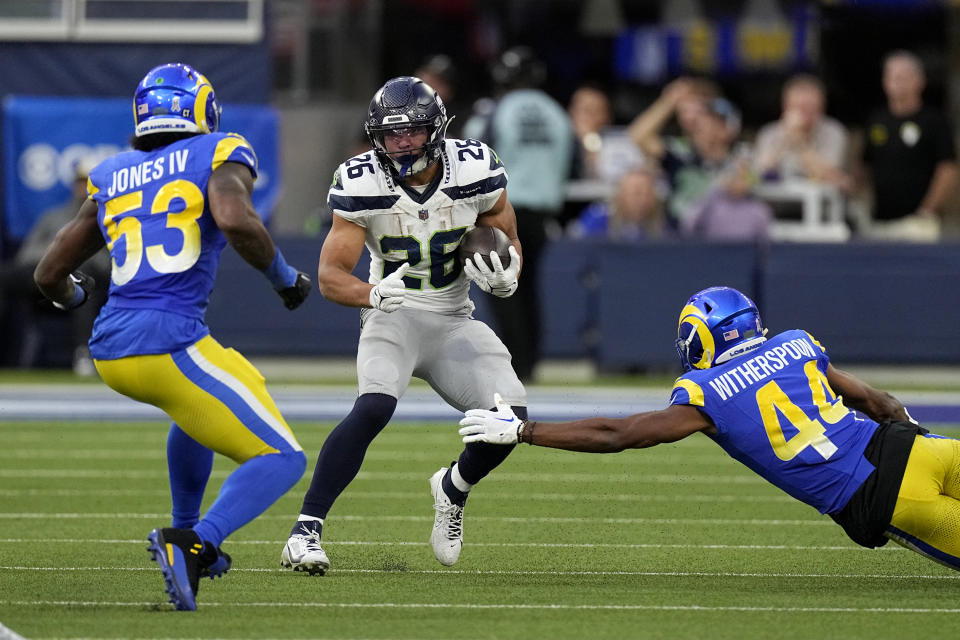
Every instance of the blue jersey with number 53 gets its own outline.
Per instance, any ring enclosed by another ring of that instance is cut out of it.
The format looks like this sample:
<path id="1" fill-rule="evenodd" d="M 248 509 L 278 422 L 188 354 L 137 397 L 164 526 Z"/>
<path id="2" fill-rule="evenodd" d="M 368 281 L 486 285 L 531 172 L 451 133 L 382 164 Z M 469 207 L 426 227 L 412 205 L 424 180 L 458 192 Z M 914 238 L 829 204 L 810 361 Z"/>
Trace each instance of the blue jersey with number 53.
<path id="1" fill-rule="evenodd" d="M 151 151 L 128 151 L 103 161 L 89 174 L 88 193 L 98 205 L 98 220 L 112 258 L 112 273 L 108 300 L 95 326 L 90 348 L 94 358 L 105 359 L 145 353 L 159 353 L 181 347 L 209 333 L 203 321 L 225 240 L 209 210 L 206 191 L 210 174 L 226 161 L 245 164 L 256 177 L 257 161 L 252 147 L 241 135 L 226 133 L 212 133 L 188 138 Z"/>
<path id="2" fill-rule="evenodd" d="M 789 330 L 769 339 L 757 350 L 718 366 L 689 372 L 676 380 L 670 403 L 697 407 L 711 418 L 717 429 L 714 439 L 728 454 L 792 496 L 816 508 L 823 514 L 841 510 L 874 469 L 862 454 L 877 427 L 876 422 L 859 416 L 845 406 L 830 387 L 826 375 L 829 359 L 821 345 L 804 330 Z"/>

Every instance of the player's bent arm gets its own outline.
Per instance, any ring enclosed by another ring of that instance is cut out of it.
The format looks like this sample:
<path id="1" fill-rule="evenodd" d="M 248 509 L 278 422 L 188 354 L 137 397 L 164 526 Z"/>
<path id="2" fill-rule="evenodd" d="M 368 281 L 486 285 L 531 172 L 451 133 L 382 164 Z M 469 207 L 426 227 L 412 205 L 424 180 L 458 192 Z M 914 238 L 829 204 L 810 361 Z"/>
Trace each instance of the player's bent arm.
<path id="1" fill-rule="evenodd" d="M 354 276 L 352 272 L 360 258 L 364 246 L 366 230 L 359 225 L 334 214 L 331 229 L 324 241 L 321 251 L 318 267 L 318 286 L 324 298 L 342 305 L 354 307 L 369 307 L 370 291 L 374 286 Z"/>
<path id="2" fill-rule="evenodd" d="M 827 380 L 834 392 L 841 396 L 845 405 L 857 410 L 878 422 L 886 420 L 911 420 L 904 406 L 897 398 L 887 392 L 873 388 L 868 384 L 851 374 L 836 368 L 831 363 L 827 369 Z"/>
<path id="3" fill-rule="evenodd" d="M 75 217 L 59 231 L 34 270 L 34 279 L 39 289 L 47 298 L 64 306 L 69 306 L 76 290 L 74 283 L 69 277 L 71 273 L 104 246 L 105 240 L 100 232 L 97 220 L 98 207 L 95 201 L 88 199 L 82 204 Z"/>
<path id="4" fill-rule="evenodd" d="M 247 263 L 261 271 L 268 269 L 273 261 L 276 251 L 273 241 L 255 209 L 251 199 L 253 188 L 253 178 L 249 169 L 240 163 L 232 162 L 225 162 L 213 172 L 208 182 L 207 193 L 210 211 L 216 223 L 230 244 Z"/>
<path id="5" fill-rule="evenodd" d="M 505 188 L 492 208 L 479 214 L 476 222 L 476 226 L 489 226 L 496 227 L 505 232 L 521 259 L 520 263 L 522 271 L 522 248 L 518 236 L 518 228 L 515 211 L 508 199 Z"/>
<path id="6" fill-rule="evenodd" d="M 530 422 L 524 430 L 523 441 L 538 446 L 594 453 L 611 453 L 633 448 L 644 448 L 679 440 L 699 431 L 712 432 L 716 427 L 696 408 L 683 405 L 670 405 L 667 409 L 637 414 L 624 418 L 610 418 L 600 417 L 560 423 Z"/>

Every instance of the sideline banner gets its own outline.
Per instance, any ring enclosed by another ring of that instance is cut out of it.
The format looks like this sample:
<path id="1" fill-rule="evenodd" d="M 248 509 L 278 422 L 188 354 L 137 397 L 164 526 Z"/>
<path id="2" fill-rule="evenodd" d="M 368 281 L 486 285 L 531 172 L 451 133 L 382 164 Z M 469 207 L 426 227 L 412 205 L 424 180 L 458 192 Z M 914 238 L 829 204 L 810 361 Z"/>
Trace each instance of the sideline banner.
<path id="1" fill-rule="evenodd" d="M 128 141 L 133 131 L 132 101 L 124 98 L 90 98 L 9 96 L 3 102 L 3 123 L 4 235 L 20 241 L 44 212 L 69 200 L 75 165 L 81 160 L 99 161 L 129 147 Z M 264 220 L 268 224 L 282 187 L 278 148 L 278 116 L 272 108 L 262 105 L 225 104 L 220 130 L 243 134 L 256 150 L 259 164 L 259 176 L 255 184 L 253 203 Z"/>

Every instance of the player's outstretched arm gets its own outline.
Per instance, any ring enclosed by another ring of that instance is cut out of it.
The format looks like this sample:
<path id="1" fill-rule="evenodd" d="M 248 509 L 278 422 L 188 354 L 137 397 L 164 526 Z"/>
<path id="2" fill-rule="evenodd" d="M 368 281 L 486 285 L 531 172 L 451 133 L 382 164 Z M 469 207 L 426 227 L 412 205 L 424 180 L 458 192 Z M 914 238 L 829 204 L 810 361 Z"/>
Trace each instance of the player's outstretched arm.
<path id="1" fill-rule="evenodd" d="M 903 404 L 888 392 L 876 389 L 848 372 L 842 371 L 830 364 L 827 369 L 827 379 L 834 392 L 841 396 L 845 405 L 858 411 L 878 422 L 886 420 L 900 420 L 913 421 Z"/>
<path id="2" fill-rule="evenodd" d="M 207 186 L 207 194 L 210 209 L 215 221 L 227 240 L 247 263 L 264 273 L 288 309 L 295 309 L 305 300 L 311 289 L 310 277 L 288 265 L 263 224 L 252 203 L 253 179 L 249 169 L 242 164 L 231 162 L 225 162 L 213 172 Z"/>
<path id="3" fill-rule="evenodd" d="M 632 448 L 644 448 L 679 440 L 698 431 L 709 431 L 715 428 L 699 410 L 688 406 L 672 405 L 662 410 L 637 414 L 626 418 L 597 417 L 574 421 L 555 423 L 519 420 L 497 394 L 495 398 L 497 411 L 470 409 L 460 423 L 460 432 L 464 442 L 487 442 L 495 444 L 512 444 L 523 442 L 544 447 L 596 453 L 610 453 Z"/>
<path id="4" fill-rule="evenodd" d="M 88 198 L 81 206 L 76 216 L 59 231 L 38 264 L 34 272 L 34 279 L 41 292 L 56 305 L 64 310 L 82 305 L 93 286 L 93 278 L 73 271 L 103 247 L 105 241 L 99 230 L 97 219 L 97 204 Z"/>

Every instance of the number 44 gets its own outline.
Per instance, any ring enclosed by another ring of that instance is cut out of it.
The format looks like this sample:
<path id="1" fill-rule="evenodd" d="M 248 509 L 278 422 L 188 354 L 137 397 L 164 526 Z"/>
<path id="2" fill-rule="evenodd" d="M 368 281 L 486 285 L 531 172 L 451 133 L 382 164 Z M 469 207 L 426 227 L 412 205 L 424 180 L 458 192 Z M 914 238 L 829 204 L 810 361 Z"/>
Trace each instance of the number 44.
<path id="1" fill-rule="evenodd" d="M 849 411 L 831 389 L 825 375 L 816 366 L 817 362 L 812 360 L 806 363 L 803 370 L 807 377 L 813 401 L 823 422 L 808 418 L 802 409 L 796 405 L 773 380 L 756 391 L 756 398 L 767 436 L 777 457 L 788 462 L 808 447 L 814 448 L 824 459 L 828 459 L 837 451 L 837 447 L 825 435 L 826 429 L 823 423 L 834 424 L 840 421 Z M 779 415 L 783 415 L 798 433 L 788 439 L 784 433 Z"/>

